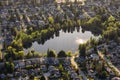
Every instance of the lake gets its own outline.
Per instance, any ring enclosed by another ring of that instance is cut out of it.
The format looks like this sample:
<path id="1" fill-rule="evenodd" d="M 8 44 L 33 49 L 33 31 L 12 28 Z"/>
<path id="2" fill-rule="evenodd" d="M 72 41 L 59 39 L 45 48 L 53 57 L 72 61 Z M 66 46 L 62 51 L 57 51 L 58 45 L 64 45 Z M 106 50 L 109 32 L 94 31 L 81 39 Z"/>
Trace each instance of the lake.
<path id="1" fill-rule="evenodd" d="M 94 36 L 90 31 L 85 31 L 83 34 L 81 27 L 80 30 L 75 29 L 73 32 L 74 33 L 69 32 L 65 32 L 61 30 L 59 31 L 59 35 L 57 38 L 54 34 L 54 38 L 52 38 L 48 40 L 43 44 L 38 44 L 37 41 L 33 42 L 31 47 L 27 49 L 25 49 L 25 53 L 27 50 L 33 49 L 37 52 L 44 53 L 46 53 L 48 49 L 51 49 L 57 51 L 55 52 L 59 52 L 61 50 L 68 51 L 77 52 L 78 50 L 79 44 L 82 44 L 88 41 L 91 37 L 94 38 L 98 38 L 98 36 Z"/>

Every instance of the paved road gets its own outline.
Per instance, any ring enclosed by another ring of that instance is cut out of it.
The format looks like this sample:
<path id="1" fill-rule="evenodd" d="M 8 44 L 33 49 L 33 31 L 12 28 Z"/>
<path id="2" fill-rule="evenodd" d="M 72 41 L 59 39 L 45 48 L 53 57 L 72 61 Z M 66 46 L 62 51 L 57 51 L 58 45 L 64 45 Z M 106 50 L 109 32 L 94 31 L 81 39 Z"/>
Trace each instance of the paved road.
<path id="1" fill-rule="evenodd" d="M 100 57 L 101 58 L 107 62 L 107 63 L 110 67 L 110 68 L 115 70 L 116 73 L 117 71 L 117 75 L 120 76 L 120 70 L 113 65 L 111 61 L 104 56 L 104 54 L 103 54 L 99 51 L 98 50 L 98 54 Z"/>
<path id="2" fill-rule="evenodd" d="M 71 59 L 71 63 L 74 64 L 75 67 L 78 68 L 79 68 L 80 77 L 81 75 L 83 78 L 83 80 L 87 80 L 87 77 L 86 76 L 81 70 L 78 66 L 76 62 L 73 60 L 75 60 L 75 56 L 74 55 Z"/>

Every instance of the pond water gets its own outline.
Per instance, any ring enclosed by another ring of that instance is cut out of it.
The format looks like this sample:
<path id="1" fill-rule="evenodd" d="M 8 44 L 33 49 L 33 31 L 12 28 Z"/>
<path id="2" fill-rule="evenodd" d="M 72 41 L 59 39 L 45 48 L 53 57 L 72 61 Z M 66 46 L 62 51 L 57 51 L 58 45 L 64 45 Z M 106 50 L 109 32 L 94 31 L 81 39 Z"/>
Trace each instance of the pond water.
<path id="1" fill-rule="evenodd" d="M 48 49 L 51 49 L 56 51 L 57 52 L 62 51 L 60 50 L 68 51 L 77 52 L 78 50 L 79 44 L 82 44 L 88 41 L 91 37 L 94 38 L 98 38 L 98 36 L 94 36 L 90 31 L 85 31 L 83 34 L 81 27 L 79 30 L 75 29 L 76 30 L 72 32 L 74 33 L 69 32 L 65 32 L 61 30 L 59 31 L 59 35 L 57 38 L 54 34 L 54 38 L 52 38 L 48 40 L 43 44 L 38 44 L 37 41 L 33 42 L 31 47 L 27 49 L 24 50 L 26 51 L 32 49 L 33 49 L 37 52 L 44 53 L 46 53 Z"/>

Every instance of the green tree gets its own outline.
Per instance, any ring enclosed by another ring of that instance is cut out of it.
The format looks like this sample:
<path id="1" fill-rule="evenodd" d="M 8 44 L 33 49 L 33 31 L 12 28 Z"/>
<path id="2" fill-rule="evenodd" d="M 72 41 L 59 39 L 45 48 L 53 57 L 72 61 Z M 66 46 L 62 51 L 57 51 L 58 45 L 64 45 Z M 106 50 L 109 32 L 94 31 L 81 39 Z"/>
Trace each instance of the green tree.
<path id="1" fill-rule="evenodd" d="M 2 55 L 3 57 L 1 50 L 0 52 L 0 62 L 2 59 Z"/>
<path id="2" fill-rule="evenodd" d="M 109 76 L 108 72 L 104 70 L 105 71 L 100 72 L 102 73 L 97 74 L 99 78 L 105 78 L 109 77 Z"/>
<path id="3" fill-rule="evenodd" d="M 67 53 L 66 51 L 66 54 L 68 57 L 72 57 L 72 51 L 68 51 Z"/>
<path id="4" fill-rule="evenodd" d="M 70 80 L 70 78 L 68 72 L 64 72 L 62 73 L 63 77 L 63 80 Z"/>
<path id="5" fill-rule="evenodd" d="M 18 33 L 17 27 L 13 27 L 11 30 L 12 33 L 15 37 Z"/>
<path id="6" fill-rule="evenodd" d="M 108 17 L 108 22 L 114 22 L 116 20 L 115 17 L 114 18 L 111 14 L 109 18 Z"/>
<path id="7" fill-rule="evenodd" d="M 102 73 L 102 77 L 106 77 L 104 78 L 109 77 L 109 74 L 105 71 L 103 71 Z"/>
<path id="8" fill-rule="evenodd" d="M 34 51 L 34 49 L 30 50 L 29 50 L 26 56 L 26 58 L 34 58 L 32 57 L 37 58 L 38 58 L 42 56 L 40 53 Z"/>
<path id="9" fill-rule="evenodd" d="M 24 51 L 19 51 L 17 55 L 17 59 L 22 59 L 26 56 L 25 55 Z"/>
<path id="10" fill-rule="evenodd" d="M 61 50 L 58 54 L 58 55 L 59 58 L 63 57 L 67 57 L 66 53 L 64 52 L 66 51 Z"/>
<path id="11" fill-rule="evenodd" d="M 52 25 L 54 23 L 54 19 L 51 15 L 49 18 L 48 16 L 48 20 Z"/>
<path id="12" fill-rule="evenodd" d="M 33 53 L 32 55 L 31 51 L 28 51 L 27 56 L 26 54 L 26 58 L 32 58 L 33 57 Z"/>
<path id="13" fill-rule="evenodd" d="M 47 57 L 56 57 L 56 55 L 54 51 L 53 50 L 49 50 L 49 48 L 47 52 Z"/>
<path id="14" fill-rule="evenodd" d="M 105 47 L 103 50 L 103 54 L 107 55 L 107 49 Z"/>
<path id="15" fill-rule="evenodd" d="M 17 59 L 16 53 L 16 49 L 10 46 L 7 48 L 7 54 L 5 56 L 6 61 L 7 60 L 12 59 L 13 60 Z"/>
<path id="16" fill-rule="evenodd" d="M 97 15 L 94 17 L 89 19 L 87 22 L 88 25 L 95 25 L 95 26 L 99 24 L 100 24 L 101 20 L 101 16 Z"/>
<path id="17" fill-rule="evenodd" d="M 89 41 L 89 43 L 92 45 L 90 46 L 94 46 L 93 47 L 97 45 L 97 43 L 98 43 L 96 39 L 91 37 Z"/>
<path id="18" fill-rule="evenodd" d="M 12 47 L 16 49 L 16 51 L 18 51 L 23 50 L 22 45 L 22 40 L 13 40 L 12 45 Z"/>
<path id="19" fill-rule="evenodd" d="M 14 64 L 11 62 L 5 62 L 4 68 L 6 73 L 13 73 L 15 68 Z"/>
<path id="20" fill-rule="evenodd" d="M 86 55 L 86 45 L 84 44 L 80 44 L 79 46 L 79 50 L 80 56 L 81 56 L 85 57 Z"/>
<path id="21" fill-rule="evenodd" d="M 59 65 L 59 70 L 62 72 L 64 70 L 62 64 Z"/>
<path id="22" fill-rule="evenodd" d="M 96 71 L 101 72 L 103 67 L 104 66 L 100 63 L 95 62 L 97 63 L 95 65 Z"/>
<path id="23" fill-rule="evenodd" d="M 81 24 L 81 20 L 77 20 L 77 26 L 80 26 Z"/>
<path id="24" fill-rule="evenodd" d="M 40 80 L 45 80 L 47 79 L 43 76 L 41 76 Z"/>

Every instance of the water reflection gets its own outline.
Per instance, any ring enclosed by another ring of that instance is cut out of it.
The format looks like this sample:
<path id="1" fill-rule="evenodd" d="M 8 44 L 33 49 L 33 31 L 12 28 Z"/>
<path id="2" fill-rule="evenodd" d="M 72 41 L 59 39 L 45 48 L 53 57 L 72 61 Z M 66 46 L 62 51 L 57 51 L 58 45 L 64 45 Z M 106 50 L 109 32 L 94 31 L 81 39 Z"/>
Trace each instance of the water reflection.
<path id="1" fill-rule="evenodd" d="M 96 38 L 97 38 L 97 37 L 93 35 L 90 31 L 84 31 L 79 27 L 75 27 L 77 28 L 69 29 L 64 29 L 56 32 L 50 37 L 45 40 L 44 38 L 41 39 L 37 39 L 39 40 L 33 42 L 31 47 L 26 50 L 25 48 L 25 52 L 26 51 L 29 49 L 35 48 L 34 49 L 35 51 L 44 53 L 49 49 L 57 50 L 55 51 L 58 52 L 61 50 L 68 51 L 72 50 L 70 51 L 74 52 L 78 50 L 79 43 L 80 44 L 82 44 L 89 40 L 91 37 Z"/>
<path id="2" fill-rule="evenodd" d="M 87 42 L 87 41 L 84 40 L 77 37 L 75 42 L 78 44 L 83 44 Z"/>

